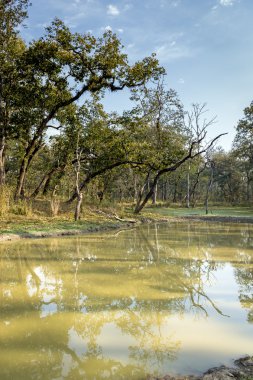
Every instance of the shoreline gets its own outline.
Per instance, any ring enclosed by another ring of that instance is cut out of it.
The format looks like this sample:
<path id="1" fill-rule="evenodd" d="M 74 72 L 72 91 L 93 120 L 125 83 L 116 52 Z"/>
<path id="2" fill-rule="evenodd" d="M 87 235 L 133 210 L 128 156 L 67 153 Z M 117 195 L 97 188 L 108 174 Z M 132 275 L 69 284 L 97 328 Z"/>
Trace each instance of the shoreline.
<path id="1" fill-rule="evenodd" d="M 69 236 L 79 236 L 91 233 L 102 232 L 119 229 L 124 229 L 124 225 L 113 223 L 110 225 L 106 224 L 96 225 L 82 229 L 78 229 L 68 230 L 69 229 L 58 231 L 42 231 L 35 232 L 13 233 L 8 233 L 0 234 L 0 243 L 3 242 L 14 241 L 26 239 L 54 238 Z M 125 229 L 126 228 L 130 227 L 125 225 Z"/>
<path id="2" fill-rule="evenodd" d="M 74 223 L 67 220 L 62 220 L 56 221 L 56 227 L 58 221 L 62 227 L 57 229 L 53 223 L 39 223 L 36 221 L 32 227 L 36 226 L 37 230 L 29 229 L 27 226 L 27 231 L 22 230 L 17 232 L 14 232 L 16 228 L 14 223 L 13 228 L 8 232 L 1 233 L 1 228 L 0 231 L 0 243 L 10 241 L 14 241 L 24 239 L 53 238 L 68 236 L 77 236 L 91 233 L 108 231 L 114 229 L 126 229 L 143 224 L 152 223 L 170 223 L 191 221 L 200 222 L 217 222 L 222 223 L 253 224 L 253 217 L 243 217 L 206 215 L 193 215 L 166 217 L 153 216 L 147 215 L 149 216 L 141 216 L 138 218 L 120 221 L 118 219 L 116 222 L 109 218 L 103 221 L 96 219 L 91 223 L 86 221 Z M 51 230 L 45 230 L 45 227 L 51 226 Z M 73 224 L 77 228 L 72 228 Z"/>

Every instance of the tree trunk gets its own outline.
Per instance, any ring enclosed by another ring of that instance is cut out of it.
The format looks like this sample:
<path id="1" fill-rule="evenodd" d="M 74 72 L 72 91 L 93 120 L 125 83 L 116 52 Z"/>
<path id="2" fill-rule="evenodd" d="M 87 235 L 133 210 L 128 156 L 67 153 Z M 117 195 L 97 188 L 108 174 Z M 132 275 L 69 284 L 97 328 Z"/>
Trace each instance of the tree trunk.
<path id="1" fill-rule="evenodd" d="M 45 186 L 50 177 L 49 178 L 49 174 L 48 174 L 44 175 L 44 176 L 41 181 L 37 187 L 31 195 L 31 198 L 36 198 L 40 192 L 41 188 L 42 190 L 43 185 L 45 190 Z"/>
<path id="2" fill-rule="evenodd" d="M 138 190 L 137 181 L 137 177 L 135 173 L 134 175 L 134 200 L 137 204 L 138 198 Z"/>
<path id="3" fill-rule="evenodd" d="M 64 168 L 62 167 L 55 166 L 46 174 L 44 176 L 37 187 L 31 195 L 31 198 L 36 198 L 42 189 L 43 187 L 43 195 L 45 195 L 48 193 L 50 186 L 51 181 L 53 177 L 55 178 L 54 173 L 55 175 L 58 171 L 57 177 L 56 177 L 58 181 L 60 180 L 64 173 Z M 58 183 L 55 184 L 58 185 Z"/>
<path id="4" fill-rule="evenodd" d="M 22 161 L 18 177 L 17 182 L 17 184 L 14 198 L 16 200 L 20 198 L 24 197 L 24 184 L 26 176 L 27 170 L 28 162 L 27 158 L 24 158 Z"/>
<path id="5" fill-rule="evenodd" d="M 213 183 L 213 176 L 214 168 L 213 163 L 211 163 L 210 172 L 210 177 L 207 188 L 205 202 L 205 212 L 207 216 L 209 212 L 209 195 L 211 191 Z"/>
<path id="6" fill-rule="evenodd" d="M 135 210 L 139 210 L 139 208 L 141 204 L 142 199 L 145 189 L 148 185 L 149 183 L 149 179 L 150 173 L 147 173 L 147 177 L 146 175 L 145 181 L 143 185 L 139 190 L 137 195 L 137 199 L 135 207 L 134 213 L 137 213 L 140 212 Z M 142 209 L 141 207 L 140 211 L 141 210 Z"/>
<path id="7" fill-rule="evenodd" d="M 140 212 L 144 207 L 147 203 L 149 199 L 153 196 L 155 189 L 157 185 L 158 180 L 160 176 L 160 173 L 156 175 L 154 179 L 151 183 L 149 181 L 149 190 L 142 202 L 141 203 L 141 198 L 140 200 L 136 206 L 134 212 L 135 214 L 139 214 Z"/>
<path id="8" fill-rule="evenodd" d="M 156 185 L 153 192 L 152 199 L 152 204 L 155 205 L 156 205 L 157 199 L 157 192 L 158 188 L 157 183 Z"/>
<path id="9" fill-rule="evenodd" d="M 178 179 L 174 185 L 173 199 L 173 203 L 177 203 L 177 195 L 178 181 L 179 181 Z"/>
<path id="10" fill-rule="evenodd" d="M 246 178 L 247 176 L 246 183 L 246 201 L 249 202 L 251 197 L 250 196 L 250 190 L 251 178 L 249 172 L 246 172 Z"/>
<path id="11" fill-rule="evenodd" d="M 81 204 L 82 206 L 83 195 L 81 191 L 78 195 L 77 199 L 77 203 L 76 205 L 74 218 L 75 220 L 76 221 L 80 220 Z"/>
<path id="12" fill-rule="evenodd" d="M 4 106 L 5 102 L 3 100 L 3 80 L 0 76 L 0 186 L 3 186 L 5 183 L 5 159 L 6 139 L 6 123 L 4 120 Z"/>
<path id="13" fill-rule="evenodd" d="M 0 186 L 3 186 L 5 183 L 5 150 L 6 146 L 5 141 L 5 137 L 2 137 L 0 140 Z"/>
<path id="14" fill-rule="evenodd" d="M 167 180 L 165 180 L 164 185 L 164 201 L 167 201 L 168 199 L 168 184 Z"/>
<path id="15" fill-rule="evenodd" d="M 26 176 L 31 163 L 33 159 L 42 146 L 42 136 L 40 140 L 33 140 L 27 148 L 24 156 L 22 160 L 18 178 L 17 180 L 17 184 L 14 198 L 17 200 L 19 198 L 23 198 L 24 196 L 24 188 Z"/>
<path id="16" fill-rule="evenodd" d="M 188 166 L 187 179 L 187 190 L 186 203 L 186 207 L 189 208 L 190 208 L 190 162 Z"/>
<path id="17" fill-rule="evenodd" d="M 190 188 L 190 193 L 191 207 L 194 208 L 197 201 L 196 191 L 200 180 L 200 175 L 206 168 L 207 163 L 206 162 L 201 170 L 199 166 L 197 170 L 197 175 L 194 183 L 191 189 Z"/>

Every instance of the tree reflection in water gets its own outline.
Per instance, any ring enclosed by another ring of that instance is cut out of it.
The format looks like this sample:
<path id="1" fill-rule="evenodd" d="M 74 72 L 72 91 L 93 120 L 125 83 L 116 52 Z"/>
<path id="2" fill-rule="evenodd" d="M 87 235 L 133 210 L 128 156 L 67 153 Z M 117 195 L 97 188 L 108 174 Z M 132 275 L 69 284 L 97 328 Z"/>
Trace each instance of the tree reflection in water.
<path id="1" fill-rule="evenodd" d="M 149 226 L 108 236 L 108 234 L 79 238 L 24 242 L 0 246 L 1 286 L 1 354 L 0 363 L 1 379 L 79 379 L 108 378 L 112 379 L 143 378 L 147 372 L 158 373 L 165 364 L 176 359 L 182 345 L 175 331 L 170 330 L 170 320 L 174 315 L 181 316 L 194 312 L 197 318 L 207 318 L 211 310 L 223 317 L 227 317 L 206 291 L 216 282 L 215 273 L 228 262 L 235 267 L 235 278 L 239 285 L 239 298 L 242 306 L 249 309 L 248 321 L 252 322 L 252 273 L 251 229 L 247 234 L 242 226 L 239 234 L 233 225 L 223 228 L 222 232 L 212 226 L 181 224 L 179 230 L 173 229 L 173 234 L 169 236 L 171 229 L 160 226 Z"/>

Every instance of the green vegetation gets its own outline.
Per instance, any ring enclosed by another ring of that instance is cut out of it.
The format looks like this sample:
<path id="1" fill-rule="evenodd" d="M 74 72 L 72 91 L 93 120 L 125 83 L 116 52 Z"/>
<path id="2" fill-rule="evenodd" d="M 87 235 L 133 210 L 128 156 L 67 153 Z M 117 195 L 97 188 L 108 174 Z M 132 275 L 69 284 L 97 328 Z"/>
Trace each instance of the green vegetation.
<path id="1" fill-rule="evenodd" d="M 17 220 L 7 221 L 1 222 L 1 234 L 6 235 L 12 234 L 17 235 L 21 237 L 41 237 L 45 236 L 73 234 L 96 231 L 98 230 L 114 228 L 120 225 L 113 222 L 109 220 L 100 220 L 97 217 L 96 220 L 88 220 L 78 221 L 78 223 L 68 220 L 56 220 L 52 221 L 51 219 L 26 219 L 21 220 Z"/>
<path id="2" fill-rule="evenodd" d="M 130 65 L 119 38 L 109 30 L 99 38 L 88 34 L 73 33 L 60 19 L 55 19 L 45 31 L 44 36 L 27 44 L 19 33 L 20 27 L 28 15 L 28 0 L 23 0 L 1 1 L 0 27 L 0 215 L 7 220 L 19 215 L 29 224 L 30 217 L 35 219 L 41 215 L 47 216 L 46 223 L 55 225 L 55 218 L 64 219 L 65 211 L 69 211 L 76 221 L 86 218 L 85 209 L 89 206 L 100 208 L 123 203 L 131 204 L 131 212 L 137 215 L 150 203 L 177 204 L 190 210 L 187 214 L 199 213 L 197 206 L 204 205 L 206 214 L 215 212 L 209 206 L 209 202 L 237 206 L 251 206 L 253 198 L 253 164 L 252 124 L 253 104 L 245 109 L 245 117 L 238 123 L 237 132 L 232 151 L 227 153 L 214 146 L 222 134 L 210 140 L 207 139 L 208 128 L 214 123 L 215 118 L 207 118 L 205 105 L 193 104 L 191 111 L 186 111 L 176 92 L 164 85 L 165 70 L 160 65 L 154 54 Z M 103 106 L 103 96 L 110 96 L 110 92 L 122 91 L 126 88 L 130 90 L 132 107 L 121 114 L 115 112 L 107 113 Z M 181 215 L 181 211 L 172 211 L 171 215 Z M 41 205 L 38 210 L 33 206 L 36 202 Z M 167 216 L 167 210 L 158 212 Z"/>
<path id="3" fill-rule="evenodd" d="M 132 226 L 145 222 L 156 222 L 169 221 L 175 218 L 194 217 L 199 216 L 202 218 L 206 216 L 204 207 L 197 207 L 191 209 L 175 206 L 165 207 L 163 204 L 154 206 L 150 205 L 143 210 L 142 214 L 133 216 L 133 205 L 126 204 L 103 207 L 101 205 L 95 206 L 87 206 L 83 207 L 80 221 L 73 221 L 73 208 L 71 206 L 64 210 L 64 204 L 62 210 L 60 205 L 60 214 L 52 218 L 49 202 L 41 201 L 37 201 L 32 204 L 28 204 L 20 201 L 14 208 L 15 213 L 11 212 L 0 218 L 0 240 L 13 239 L 17 237 L 39 237 L 69 235 L 98 231 L 116 228 L 122 228 Z M 253 219 L 253 209 L 249 207 L 223 207 L 211 206 L 209 217 L 230 218 L 236 222 L 238 217 L 246 222 Z"/>
<path id="4" fill-rule="evenodd" d="M 111 208 L 102 214 L 95 208 L 92 209 L 88 208 L 85 209 L 85 215 L 82 215 L 82 220 L 76 221 L 73 220 L 73 212 L 66 210 L 59 216 L 51 217 L 49 206 L 43 202 L 37 202 L 34 204 L 28 206 L 30 211 L 28 214 L 9 213 L 0 218 L 0 238 L 6 238 L 7 235 L 16 235 L 20 237 L 35 237 L 52 236 L 90 232 L 100 230 L 114 228 L 125 225 L 115 219 L 111 213 Z M 20 202 L 20 210 L 26 208 L 27 206 Z M 9 236 L 9 238 L 16 238 L 13 236 Z"/>

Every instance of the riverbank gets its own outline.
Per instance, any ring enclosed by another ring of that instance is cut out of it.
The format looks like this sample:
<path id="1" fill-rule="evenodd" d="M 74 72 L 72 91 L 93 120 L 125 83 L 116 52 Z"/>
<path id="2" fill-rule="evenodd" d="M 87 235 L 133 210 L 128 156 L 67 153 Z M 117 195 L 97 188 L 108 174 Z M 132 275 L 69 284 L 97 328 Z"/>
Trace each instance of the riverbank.
<path id="1" fill-rule="evenodd" d="M 124 212 L 118 214 L 113 210 L 106 210 L 102 211 L 96 208 L 92 209 L 85 209 L 85 214 L 80 221 L 73 221 L 73 216 L 69 214 L 61 215 L 57 217 L 51 217 L 34 215 L 30 216 L 12 215 L 0 219 L 0 242 L 8 241 L 31 238 L 37 238 L 54 237 L 80 235 L 89 233 L 105 231 L 115 229 L 122 229 L 132 227 L 143 223 L 168 222 L 170 218 L 165 218 L 158 214 L 150 214 L 146 212 L 138 216 L 134 216 L 130 213 Z"/>
<path id="2" fill-rule="evenodd" d="M 109 210 L 102 211 L 95 208 L 91 208 L 86 210 L 81 220 L 77 222 L 73 221 L 72 215 L 67 214 L 56 217 L 39 216 L 35 214 L 31 216 L 13 215 L 0 219 L 0 242 L 31 238 L 57 237 L 64 236 L 80 235 L 95 232 L 127 228 L 139 225 L 143 223 L 159 223 L 168 222 L 166 223 L 187 221 L 191 220 L 197 222 L 243 223 L 253 224 L 253 217 L 245 216 L 205 215 L 174 215 L 165 215 L 166 209 L 162 208 L 153 210 L 148 209 L 144 210 L 141 215 L 134 215 L 130 212 L 124 210 L 118 215 L 115 211 Z"/>
<path id="3" fill-rule="evenodd" d="M 199 376 L 190 375 L 180 376 L 172 376 L 168 375 L 161 377 L 148 376 L 146 380 L 253 380 L 253 356 L 245 356 L 245 357 L 238 359 L 234 361 L 234 366 L 232 367 L 223 366 L 212 368 L 207 371 Z"/>

